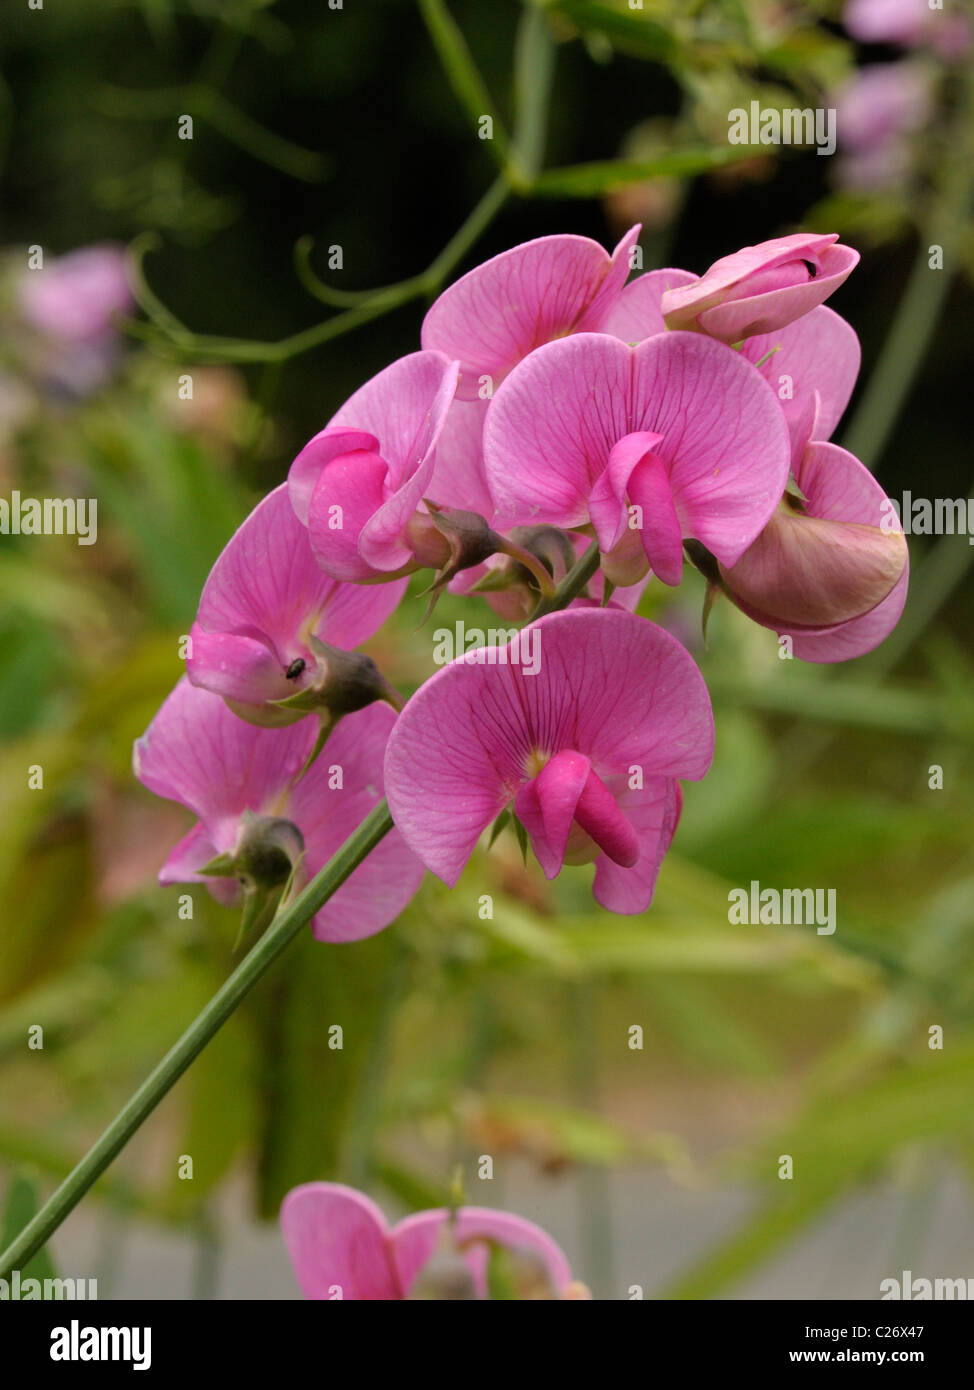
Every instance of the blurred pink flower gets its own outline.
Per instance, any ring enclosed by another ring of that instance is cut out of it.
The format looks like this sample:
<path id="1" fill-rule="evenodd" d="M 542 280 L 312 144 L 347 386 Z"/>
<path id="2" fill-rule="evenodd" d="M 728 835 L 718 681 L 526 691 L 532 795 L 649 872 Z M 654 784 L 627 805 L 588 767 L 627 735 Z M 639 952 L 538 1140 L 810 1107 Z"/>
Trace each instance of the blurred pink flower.
<path id="1" fill-rule="evenodd" d="M 365 1195 L 340 1184 L 318 1182 L 301 1185 L 288 1193 L 281 1207 L 281 1228 L 301 1291 L 307 1299 L 325 1300 L 488 1299 L 488 1269 L 493 1251 L 503 1251 L 514 1297 L 556 1299 L 574 1296 L 571 1272 L 562 1251 L 542 1229 L 518 1216 L 489 1209 L 462 1206 L 453 1215 L 445 1209 L 420 1212 L 390 1227 L 379 1208 Z"/>
<path id="2" fill-rule="evenodd" d="M 838 243 L 837 234 L 797 233 L 745 248 L 715 262 L 700 279 L 679 288 L 668 289 L 661 300 L 667 328 L 697 330 L 731 345 L 754 334 L 775 332 L 819 306 L 842 284 L 860 260 L 857 251 Z"/>
<path id="3" fill-rule="evenodd" d="M 605 334 L 580 334 L 540 347 L 514 370 L 491 403 L 483 436 L 488 480 L 499 509 L 517 525 L 594 526 L 604 557 L 603 568 L 614 583 L 633 584 L 650 569 L 666 583 L 680 583 L 683 538 L 696 538 L 726 563 L 733 563 L 761 531 L 782 496 L 788 475 L 790 450 L 785 419 L 768 384 L 740 354 L 699 334 L 660 333 L 634 347 Z"/>
<path id="4" fill-rule="evenodd" d="M 806 448 L 795 477 L 803 499 L 786 498 L 762 534 L 734 566 L 720 569 L 724 587 L 739 608 L 757 622 L 791 638 L 794 656 L 823 664 L 848 659 L 872 650 L 893 630 L 903 609 L 908 585 L 908 547 L 886 495 L 867 469 L 850 453 L 830 443 L 811 442 Z"/>
<path id="5" fill-rule="evenodd" d="M 28 323 L 44 336 L 69 344 L 89 344 L 113 333 L 113 315 L 127 313 L 134 303 L 127 272 L 124 248 L 105 244 L 83 248 L 46 262 L 42 269 L 24 271 L 19 283 L 19 299 L 21 312 Z"/>
<path id="6" fill-rule="evenodd" d="M 182 679 L 167 698 L 143 736 L 134 744 L 133 765 L 136 777 L 155 794 L 181 804 L 198 816 L 198 823 L 170 853 L 159 875 L 160 883 L 203 883 L 218 900 L 229 905 L 238 899 L 241 881 L 270 872 L 281 885 L 292 867 L 298 866 L 298 883 L 320 870 L 383 796 L 382 760 L 395 715 L 387 705 L 374 705 L 345 717 L 330 737 L 326 752 L 298 779 L 315 743 L 316 730 L 312 720 L 283 729 L 263 729 L 237 718 L 219 697 Z M 388 834 L 312 919 L 313 934 L 322 941 L 351 941 L 372 935 L 393 921 L 413 897 L 422 875 L 422 867 L 395 830 Z M 220 855 L 238 863 L 239 873 L 224 878 L 200 872 Z"/>
<path id="7" fill-rule="evenodd" d="M 932 105 L 928 79 L 923 69 L 909 59 L 900 62 L 877 64 L 858 70 L 831 98 L 836 106 L 838 139 L 840 150 L 865 151 L 885 146 L 891 139 L 922 126 L 929 117 Z"/>
<path id="8" fill-rule="evenodd" d="M 972 33 L 969 17 L 959 15 L 951 10 L 950 0 L 942 7 L 932 8 L 928 0 L 848 0 L 841 20 L 851 36 L 861 42 L 897 44 L 907 47 L 929 46 L 946 57 L 963 55 L 970 46 Z"/>
<path id="9" fill-rule="evenodd" d="M 522 630 L 507 648 L 481 648 L 441 669 L 410 699 L 391 736 L 386 759 L 386 787 L 392 814 L 407 843 L 432 871 L 452 887 L 485 828 L 509 806 L 525 827 L 545 876 L 555 878 L 565 862 L 596 862 L 593 894 L 603 906 L 621 913 L 638 913 L 650 905 L 660 864 L 675 831 L 681 802 L 678 778 L 698 780 L 705 775 L 713 754 L 713 716 L 704 680 L 684 647 L 658 627 L 622 610 L 582 608 L 551 614 Z"/>
<path id="10" fill-rule="evenodd" d="M 325 574 L 315 560 L 306 528 L 300 524 L 289 501 L 287 485 L 281 485 L 264 498 L 232 537 L 215 564 L 203 588 L 185 668 L 191 682 L 223 696 L 237 714 L 258 724 L 283 725 L 304 717 L 306 709 L 282 708 L 274 703 L 314 689 L 327 681 L 327 657 L 313 646 L 314 641 L 349 650 L 367 640 L 397 606 L 406 588 L 406 579 L 372 587 L 342 583 Z"/>
<path id="11" fill-rule="evenodd" d="M 384 580 L 429 562 L 421 547 L 430 541 L 429 517 L 421 509 L 433 476 L 433 452 L 456 389 L 458 364 L 438 352 L 424 351 L 402 357 L 362 386 L 295 458 L 288 475 L 290 501 L 301 523 L 308 528 L 312 549 L 321 568 L 335 579 L 361 582 Z"/>

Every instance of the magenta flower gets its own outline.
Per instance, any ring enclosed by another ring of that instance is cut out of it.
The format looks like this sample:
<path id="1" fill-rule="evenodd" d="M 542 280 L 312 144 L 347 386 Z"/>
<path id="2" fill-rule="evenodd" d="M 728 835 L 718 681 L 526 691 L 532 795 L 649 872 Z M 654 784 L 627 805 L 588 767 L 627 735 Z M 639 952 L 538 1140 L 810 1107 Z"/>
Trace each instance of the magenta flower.
<path id="1" fill-rule="evenodd" d="M 113 316 L 129 312 L 133 304 L 123 248 L 105 244 L 83 248 L 52 260 L 41 269 L 26 272 L 20 280 L 19 293 L 21 312 L 30 325 L 49 338 L 71 344 L 88 344 L 113 333 Z"/>
<path id="2" fill-rule="evenodd" d="M 307 709 L 284 708 L 277 702 L 320 689 L 323 710 L 327 705 L 329 664 L 320 644 L 350 650 L 369 638 L 397 606 L 407 585 L 406 579 L 376 586 L 347 585 L 330 578 L 317 564 L 305 529 L 297 519 L 289 501 L 287 484 L 272 491 L 241 525 L 217 560 L 204 587 L 185 665 L 191 682 L 222 696 L 240 717 L 268 726 L 288 724 L 305 716 Z"/>
<path id="3" fill-rule="evenodd" d="M 488 1281 L 492 1257 L 500 1255 L 511 1296 L 529 1299 L 579 1297 L 566 1258 L 553 1240 L 537 1226 L 515 1215 L 483 1208 L 462 1207 L 453 1215 L 445 1209 L 420 1212 L 390 1227 L 379 1208 L 363 1194 L 340 1184 L 312 1182 L 290 1190 L 281 1207 L 282 1231 L 302 1294 L 312 1300 L 486 1299 L 490 1296 Z"/>
<path id="4" fill-rule="evenodd" d="M 182 679 L 172 691 L 133 750 L 134 775 L 150 790 L 191 810 L 200 822 L 172 849 L 158 877 L 161 884 L 202 883 L 225 905 L 234 902 L 241 893 L 283 888 L 293 869 L 296 887 L 322 867 L 382 797 L 382 758 L 395 717 L 388 705 L 374 705 L 346 717 L 333 733 L 324 754 L 298 779 L 316 741 L 312 720 L 283 729 L 262 729 L 237 718 L 219 697 Z M 317 940 L 349 941 L 372 935 L 393 921 L 415 894 L 423 869 L 395 831 L 390 832 L 315 916 L 312 925 Z M 203 874 L 215 860 L 220 877 Z"/>
<path id="5" fill-rule="evenodd" d="M 836 662 L 863 654 L 882 642 L 898 621 L 905 602 L 908 583 L 908 548 L 890 501 L 867 469 L 850 453 L 829 443 L 809 443 L 795 476 L 802 498 L 789 494 L 759 538 L 734 566 L 720 570 L 723 587 L 740 609 L 754 620 L 792 639 L 793 655 L 812 662 Z"/>
<path id="6" fill-rule="evenodd" d="M 798 233 L 748 247 L 715 262 L 700 279 L 681 288 L 668 289 L 661 300 L 665 321 L 669 329 L 694 329 L 731 345 L 754 334 L 775 332 L 824 302 L 845 280 L 860 260 L 857 251 L 837 243 L 838 236 Z"/>
<path id="7" fill-rule="evenodd" d="M 592 523 L 604 557 L 603 568 L 614 583 L 633 584 L 648 568 L 667 584 L 680 583 L 683 538 L 698 539 L 725 563 L 733 563 L 762 530 L 781 497 L 788 477 L 790 447 L 784 417 L 768 384 L 741 355 L 701 335 L 664 332 L 632 347 L 606 334 L 581 334 L 541 347 L 513 371 L 490 405 L 484 439 L 488 480 L 499 510 L 519 525 L 535 524 L 574 527 Z"/>
<path id="8" fill-rule="evenodd" d="M 700 779 L 706 774 L 713 752 L 713 716 L 704 681 L 685 648 L 661 629 L 625 611 L 581 608 L 548 615 L 519 633 L 506 648 L 480 648 L 438 671 L 409 701 L 390 739 L 385 766 L 387 793 L 394 818 L 407 843 L 433 872 L 452 887 L 485 828 L 509 806 L 525 827 L 546 877 L 555 877 L 565 862 L 596 864 L 593 894 L 604 907 L 623 913 L 641 912 L 650 904 L 660 864 L 676 828 L 681 804 L 677 778 Z"/>
<path id="9" fill-rule="evenodd" d="M 288 476 L 289 497 L 299 520 L 308 528 L 311 545 L 319 565 L 335 579 L 361 582 L 388 580 L 428 562 L 438 564 L 437 537 L 423 506 L 433 475 L 433 452 L 456 389 L 458 366 L 438 352 L 424 351 L 401 358 L 362 386 L 295 458 Z"/>

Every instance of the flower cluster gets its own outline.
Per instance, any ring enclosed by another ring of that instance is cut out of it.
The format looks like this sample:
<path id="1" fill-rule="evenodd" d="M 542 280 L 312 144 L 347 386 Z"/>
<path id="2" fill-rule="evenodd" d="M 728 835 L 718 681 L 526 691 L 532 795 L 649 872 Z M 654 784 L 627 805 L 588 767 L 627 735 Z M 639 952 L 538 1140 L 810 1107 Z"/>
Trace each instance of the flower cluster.
<path id="1" fill-rule="evenodd" d="M 593 863 L 595 899 L 616 913 L 645 911 L 681 812 L 681 780 L 704 778 L 713 756 L 713 719 L 705 682 L 685 647 L 634 611 L 647 582 L 680 586 L 687 557 L 708 579 L 708 600 L 722 593 L 753 620 L 787 637 L 799 659 L 835 662 L 871 649 L 893 628 L 904 603 L 908 558 L 903 534 L 889 528 L 884 493 L 859 461 L 829 441 L 854 387 L 860 356 L 855 332 L 823 302 L 853 271 L 858 255 L 829 235 L 788 235 L 720 259 L 702 276 L 667 268 L 629 278 L 638 226 L 610 254 L 586 238 L 553 235 L 520 246 L 472 270 L 442 294 L 425 316 L 420 350 L 396 361 L 359 389 L 295 458 L 287 478 L 245 521 L 212 568 L 186 648 L 186 673 L 136 747 L 136 775 L 151 789 L 188 807 L 199 823 L 166 860 L 162 881 L 203 882 L 223 901 L 242 895 L 252 921 L 262 921 L 324 863 L 385 790 L 396 828 L 315 916 L 314 933 L 324 940 L 351 940 L 387 926 L 414 893 L 424 866 L 452 885 L 490 824 L 509 821 L 550 878 L 568 864 Z M 412 573 L 432 571 L 431 592 L 479 593 L 507 619 L 528 623 L 510 639 L 463 654 L 428 680 L 405 706 L 361 647 L 402 601 Z"/>

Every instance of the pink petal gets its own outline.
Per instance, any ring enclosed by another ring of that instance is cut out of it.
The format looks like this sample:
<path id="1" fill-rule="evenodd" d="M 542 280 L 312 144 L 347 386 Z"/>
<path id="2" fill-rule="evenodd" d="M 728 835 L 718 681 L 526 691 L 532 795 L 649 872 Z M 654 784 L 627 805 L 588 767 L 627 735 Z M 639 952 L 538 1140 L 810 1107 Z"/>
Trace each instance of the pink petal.
<path id="1" fill-rule="evenodd" d="M 609 454 L 605 470 L 596 480 L 591 491 L 589 510 L 601 551 L 606 554 L 618 545 L 627 529 L 628 517 L 626 497 L 631 476 L 637 465 L 663 440 L 661 435 L 641 431 L 629 434 L 614 444 Z"/>
<path id="2" fill-rule="evenodd" d="M 668 290 L 681 288 L 697 281 L 699 277 L 690 272 L 673 268 L 649 271 L 632 280 L 623 290 L 617 301 L 598 325 L 599 331 L 610 334 L 633 345 L 666 329 L 662 309 L 662 296 Z"/>
<path id="3" fill-rule="evenodd" d="M 259 812 L 274 804 L 308 757 L 316 736 L 312 720 L 283 729 L 261 729 L 234 716 L 218 695 L 191 685 L 184 676 L 166 699 L 144 735 L 136 742 L 132 759 L 136 778 L 157 795 L 178 802 L 194 812 L 218 838 L 221 822 L 236 821 L 246 808 Z"/>
<path id="4" fill-rule="evenodd" d="M 481 376 L 490 377 L 495 390 L 511 369 L 541 344 L 589 326 L 588 320 L 605 316 L 629 273 L 629 249 L 638 237 L 638 226 L 627 233 L 611 258 L 597 242 L 573 235 L 543 237 L 518 246 L 473 269 L 442 293 L 428 312 L 422 327 L 422 344 L 460 360 L 462 375 L 460 393 L 464 399 L 476 398 Z"/>
<path id="5" fill-rule="evenodd" d="M 513 517 L 513 524 L 547 523 L 569 527 L 583 524 L 589 520 L 589 496 L 596 480 L 605 471 L 613 445 L 639 427 L 631 421 L 628 407 L 633 353 L 624 343 L 604 334 L 577 334 L 538 348 L 512 372 L 490 403 L 484 430 L 484 449 L 488 484 L 500 512 Z"/>
<path id="6" fill-rule="evenodd" d="M 190 633 L 191 645 L 186 660 L 187 675 L 193 684 L 233 701 L 252 706 L 261 706 L 267 701 L 284 698 L 292 692 L 286 678 L 286 667 L 264 638 L 222 632 L 208 633 L 195 622 Z"/>
<path id="7" fill-rule="evenodd" d="M 344 717 L 330 735 L 319 757 L 290 793 L 282 813 L 297 824 L 305 838 L 307 875 L 318 873 L 383 796 L 383 760 L 389 735 L 397 720 L 393 710 L 382 702 Z M 316 939 L 333 942 L 359 940 L 378 932 L 399 916 L 416 892 L 423 874 L 423 866 L 407 847 L 397 829 L 387 835 L 314 917 L 313 928 Z M 340 771 L 342 786 L 335 785 Z"/>
<path id="8" fill-rule="evenodd" d="M 909 583 L 909 563 L 888 597 L 869 612 L 834 628 L 818 632 L 796 632 L 793 636 L 793 654 L 800 659 L 816 663 L 832 663 L 851 659 L 873 650 L 893 631 L 904 609 Z"/>
<path id="9" fill-rule="evenodd" d="M 617 804 L 635 831 L 642 852 L 634 865 L 625 869 L 604 853 L 598 858 L 593 886 L 593 896 L 606 910 L 627 915 L 638 914 L 648 909 L 651 904 L 661 864 L 674 836 L 682 806 L 682 795 L 678 782 L 672 779 L 648 778 L 641 789 L 633 789 L 624 784 L 616 793 Z"/>
<path id="10" fill-rule="evenodd" d="M 638 463 L 629 480 L 629 495 L 631 503 L 641 509 L 641 523 L 640 533 L 646 555 L 654 574 L 664 583 L 673 587 L 681 582 L 683 557 L 681 529 L 666 468 L 659 458 L 649 453 Z"/>
<path id="11" fill-rule="evenodd" d="M 340 426 L 368 431 L 378 439 L 381 456 L 389 466 L 390 486 L 394 490 L 410 477 L 434 448 L 456 391 L 459 364 L 436 351 L 422 351 L 400 358 L 367 382 L 342 406 L 329 423 L 329 428 Z"/>
<path id="12" fill-rule="evenodd" d="M 359 429 L 337 428 L 330 425 L 313 437 L 294 459 L 288 474 L 287 486 L 290 502 L 297 518 L 304 526 L 308 525 L 310 505 L 313 492 L 324 467 L 337 457 L 360 452 L 368 454 L 378 452 L 380 448 L 379 440 L 373 435 Z"/>
<path id="13" fill-rule="evenodd" d="M 470 510 L 482 515 L 491 523 L 494 518 L 495 507 L 487 483 L 483 454 L 483 428 L 489 403 L 488 399 L 468 401 L 457 399 L 451 408 L 436 447 L 433 479 L 429 486 L 430 497 L 441 506 Z"/>
<path id="14" fill-rule="evenodd" d="M 478 1240 L 495 1243 L 508 1249 L 532 1252 L 541 1258 L 556 1293 L 561 1294 L 572 1281 L 571 1270 L 562 1251 L 546 1232 L 532 1223 L 510 1213 L 475 1207 L 463 1207 L 457 1212 L 452 1234 L 459 1243 L 470 1246 L 463 1255 L 472 1273 L 480 1297 L 486 1297 L 489 1246 L 475 1244 Z M 416 1277 L 436 1251 L 450 1216 L 444 1209 L 418 1213 L 398 1223 L 392 1230 L 392 1252 L 400 1285 L 407 1293 Z"/>
<path id="15" fill-rule="evenodd" d="M 699 335 L 671 332 L 645 340 L 634 350 L 633 391 L 630 413 L 633 428 L 654 431 L 662 436 L 662 442 L 654 451 L 667 466 L 670 488 L 683 536 L 700 540 L 723 563 L 734 562 L 760 532 L 784 493 L 790 467 L 790 444 L 786 425 L 775 397 L 759 373 L 735 351 Z"/>
<path id="16" fill-rule="evenodd" d="M 535 778 L 521 786 L 514 800 L 514 811 L 529 833 L 532 846 L 547 879 L 557 877 L 563 865 L 569 835 L 580 797 L 591 770 L 591 764 L 586 757 L 573 751 L 564 750 L 555 754 Z"/>
<path id="17" fill-rule="evenodd" d="M 391 1237 L 382 1212 L 371 1200 L 353 1189 L 337 1184 L 317 1182 L 296 1187 L 285 1196 L 280 1217 L 282 1232 L 302 1294 L 308 1299 L 329 1300 L 339 1293 L 343 1300 L 389 1301 L 405 1297 L 394 1270 L 389 1242 Z"/>
<path id="18" fill-rule="evenodd" d="M 349 582 L 359 582 L 375 577 L 375 569 L 360 553 L 360 540 L 366 526 L 385 503 L 388 487 L 388 471 L 386 463 L 378 454 L 361 452 L 338 456 L 321 471 L 311 498 L 308 517 L 308 533 L 314 554 L 320 567 L 334 579 Z"/>
<path id="19" fill-rule="evenodd" d="M 233 906 L 239 894 L 239 884 L 233 879 L 204 876 L 199 871 L 221 853 L 233 849 L 232 839 L 228 837 L 220 844 L 215 843 L 204 826 L 198 823 L 171 851 L 158 875 L 158 882 L 164 886 L 178 884 L 199 883 L 206 887 L 213 897 L 225 906 Z M 225 828 L 232 829 L 230 822 L 225 822 Z"/>
<path id="20" fill-rule="evenodd" d="M 740 351 L 754 364 L 774 352 L 759 369 L 775 393 L 788 424 L 793 446 L 793 460 L 797 464 L 808 438 L 805 428 L 808 411 L 817 391 L 820 401 L 815 426 L 815 439 L 828 440 L 840 420 L 853 391 L 860 367 L 861 353 L 858 337 L 850 325 L 827 306 L 818 306 L 806 315 L 772 333 L 749 336 Z M 787 397 L 789 383 L 781 378 L 790 378 L 792 398 Z"/>

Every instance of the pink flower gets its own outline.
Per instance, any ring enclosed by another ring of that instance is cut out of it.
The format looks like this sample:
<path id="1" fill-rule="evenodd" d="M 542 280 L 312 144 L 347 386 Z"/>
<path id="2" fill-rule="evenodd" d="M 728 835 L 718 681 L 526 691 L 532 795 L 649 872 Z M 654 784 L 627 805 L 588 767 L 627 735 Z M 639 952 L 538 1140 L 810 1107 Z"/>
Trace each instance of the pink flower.
<path id="1" fill-rule="evenodd" d="M 174 688 L 133 750 L 134 775 L 152 792 L 187 807 L 199 822 L 170 853 L 158 877 L 161 883 L 203 883 L 223 903 L 235 902 L 240 890 L 281 889 L 295 867 L 298 885 L 324 865 L 382 797 L 382 757 L 395 717 L 389 706 L 375 705 L 350 715 L 334 730 L 326 750 L 299 779 L 317 737 L 312 720 L 283 729 L 263 729 L 238 719 L 219 697 L 192 685 L 185 678 Z M 423 870 L 395 830 L 389 833 L 315 916 L 312 925 L 317 940 L 349 941 L 372 935 L 398 917 L 417 889 Z M 223 877 L 211 877 L 202 871 L 218 859 Z"/>
<path id="2" fill-rule="evenodd" d="M 452 887 L 483 830 L 509 806 L 526 829 L 546 877 L 555 877 L 565 862 L 596 862 L 593 891 L 598 902 L 613 911 L 636 914 L 650 905 L 661 860 L 672 839 L 681 810 L 678 778 L 701 779 L 714 752 L 712 712 L 704 681 L 685 648 L 661 629 L 625 611 L 581 608 L 548 615 L 524 630 L 505 648 L 482 648 L 444 667 L 410 699 L 390 739 L 385 768 L 387 793 L 394 818 L 407 843 L 433 872 Z"/>
<path id="3" fill-rule="evenodd" d="M 433 452 L 456 389 L 458 366 L 438 352 L 424 351 L 401 358 L 362 386 L 295 458 L 288 476 L 289 497 L 299 520 L 308 528 L 311 545 L 319 565 L 334 579 L 365 582 L 397 577 L 435 559 L 424 552 L 437 540 L 423 506 L 433 475 Z"/>
<path id="4" fill-rule="evenodd" d="M 740 609 L 757 622 L 791 638 L 793 655 L 812 662 L 836 662 L 863 654 L 881 643 L 900 619 L 908 584 L 908 549 L 891 503 L 867 469 L 847 451 L 826 442 L 808 444 L 795 477 L 803 498 L 787 497 L 759 538 L 734 566 L 720 570 L 723 587 Z"/>
<path id="5" fill-rule="evenodd" d="M 695 329 L 731 345 L 756 333 L 772 333 L 819 306 L 842 284 L 860 260 L 857 251 L 838 243 L 837 235 L 798 233 L 748 247 L 715 262 L 700 279 L 684 287 L 667 290 L 661 303 L 667 328 L 673 329 Z"/>
<path id="6" fill-rule="evenodd" d="M 123 248 L 106 244 L 86 247 L 50 261 L 41 269 L 27 271 L 20 280 L 19 291 L 21 312 L 30 325 L 49 338 L 68 344 L 90 344 L 113 333 L 113 315 L 127 313 L 133 304 Z"/>
<path id="7" fill-rule="evenodd" d="M 926 122 L 931 112 L 931 95 L 927 75 L 916 62 L 906 61 L 877 64 L 857 71 L 836 93 L 834 99 L 840 148 L 844 151 L 866 151 L 884 147 L 901 134 L 915 130 Z"/>
<path id="8" fill-rule="evenodd" d="M 281 1210 L 282 1231 L 302 1293 L 307 1299 L 324 1300 L 488 1299 L 488 1283 L 491 1261 L 498 1256 L 514 1297 L 561 1299 L 575 1290 L 567 1261 L 556 1243 L 539 1227 L 515 1215 L 483 1208 L 461 1207 L 453 1216 L 445 1209 L 420 1212 L 390 1228 L 381 1211 L 368 1197 L 344 1185 L 316 1181 L 297 1187 L 286 1195 Z"/>
<path id="9" fill-rule="evenodd" d="M 967 51 L 971 38 L 971 29 L 967 17 L 949 13 L 940 7 L 932 8 L 928 0 L 849 0 L 843 13 L 843 24 L 854 38 L 865 43 L 889 43 L 912 47 L 928 45 L 947 57 L 957 56 Z"/>
<path id="10" fill-rule="evenodd" d="M 605 558 L 603 568 L 614 583 L 633 584 L 650 568 L 666 584 L 680 583 L 683 538 L 697 538 L 725 563 L 733 563 L 761 531 L 780 500 L 787 481 L 790 449 L 784 417 L 767 383 L 741 355 L 700 335 L 664 332 L 631 347 L 607 334 L 581 334 L 541 347 L 515 369 L 492 401 L 486 424 L 484 442 L 488 479 L 499 510 L 517 523 L 576 527 L 591 522 Z"/>
<path id="11" fill-rule="evenodd" d="M 316 563 L 306 528 L 297 521 L 284 484 L 272 491 L 241 525 L 217 560 L 204 586 L 186 665 L 191 682 L 224 697 L 238 716 L 259 724 L 282 725 L 303 717 L 307 709 L 283 708 L 277 702 L 323 687 L 322 702 L 327 703 L 328 660 L 320 644 L 348 650 L 368 639 L 397 606 L 406 588 L 406 579 L 377 586 L 346 585 L 327 576 Z"/>

